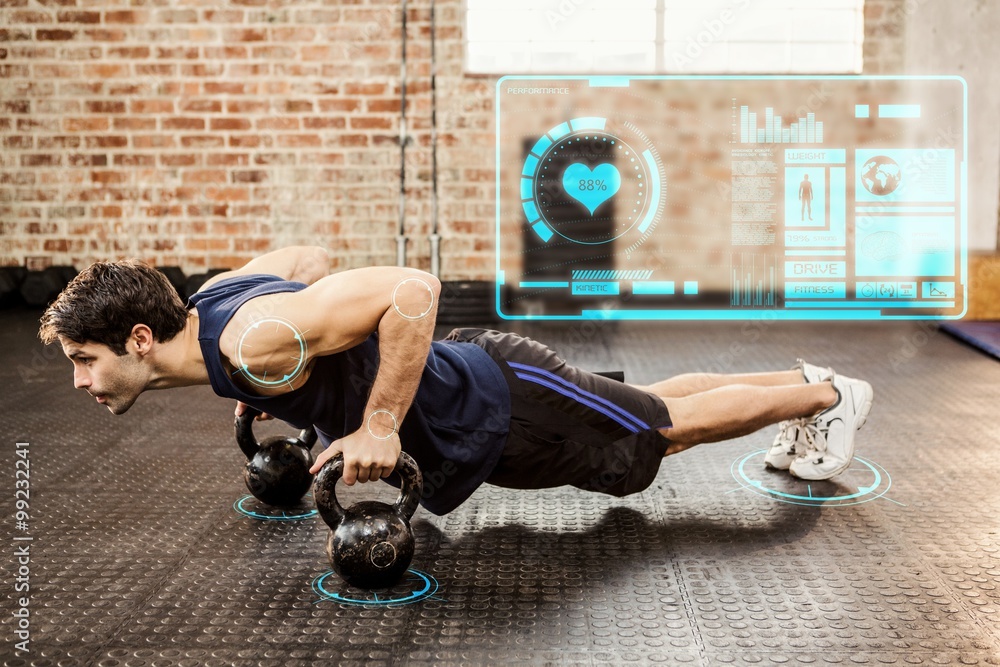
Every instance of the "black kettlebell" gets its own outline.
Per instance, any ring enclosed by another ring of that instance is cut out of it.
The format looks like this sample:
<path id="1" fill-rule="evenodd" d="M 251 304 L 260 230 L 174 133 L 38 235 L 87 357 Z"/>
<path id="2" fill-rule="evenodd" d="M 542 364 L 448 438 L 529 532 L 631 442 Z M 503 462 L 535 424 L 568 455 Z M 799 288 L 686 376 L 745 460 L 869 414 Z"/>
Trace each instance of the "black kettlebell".
<path id="1" fill-rule="evenodd" d="M 416 510 L 422 491 L 422 475 L 416 463 L 410 455 L 401 451 L 395 469 L 402 481 L 399 495 L 393 506 L 377 501 L 361 501 L 345 510 L 336 498 L 335 487 L 343 472 L 344 463 L 342 455 L 338 455 L 325 464 L 315 478 L 314 497 L 319 513 L 331 530 L 326 547 L 327 555 L 334 570 L 349 584 L 365 589 L 386 588 L 398 582 L 409 566 L 414 552 L 414 537 L 408 521 Z"/>
<path id="2" fill-rule="evenodd" d="M 302 430 L 298 437 L 270 437 L 259 443 L 253 435 L 253 420 L 262 412 L 248 406 L 235 421 L 236 440 L 248 460 L 244 472 L 244 480 L 249 491 L 262 502 L 277 507 L 290 507 L 296 505 L 310 488 L 313 476 L 308 472 L 314 461 L 311 449 L 317 438 L 315 430 L 311 427 Z"/>

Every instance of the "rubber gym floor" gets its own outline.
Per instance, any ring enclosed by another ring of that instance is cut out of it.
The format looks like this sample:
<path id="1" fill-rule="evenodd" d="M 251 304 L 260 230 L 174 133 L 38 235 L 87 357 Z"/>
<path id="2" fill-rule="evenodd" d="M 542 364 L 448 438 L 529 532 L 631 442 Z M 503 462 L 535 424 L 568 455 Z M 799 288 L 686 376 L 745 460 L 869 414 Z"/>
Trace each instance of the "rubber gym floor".
<path id="1" fill-rule="evenodd" d="M 260 520 L 242 482 L 243 458 L 233 439 L 233 402 L 215 397 L 207 386 L 146 393 L 125 416 L 115 417 L 72 386 L 70 362 L 35 339 L 37 312 L 3 312 L 0 330 L 4 464 L 3 653 L 6 665 L 196 666 L 207 665 L 557 665 L 657 664 L 701 665 L 1000 665 L 1000 429 L 1000 363 L 924 323 L 554 324 L 510 327 L 553 346 L 569 362 L 593 370 L 623 370 L 631 383 L 647 383 L 688 371 L 746 372 L 789 368 L 798 356 L 872 382 L 876 401 L 850 471 L 828 482 L 808 483 L 763 468 L 763 451 L 775 434 L 773 427 L 728 443 L 703 445 L 665 460 L 651 488 L 624 500 L 568 488 L 520 492 L 485 486 L 455 512 L 438 518 L 419 508 L 413 523 L 418 545 L 409 576 L 396 588 L 371 594 L 339 585 L 323 553 L 328 530 L 319 518 Z M 30 519 L 15 526 L 15 452 L 25 450 L 30 461 Z M 29 654 L 15 656 L 15 581 L 29 581 Z M 343 490 L 342 502 L 372 497 L 393 501 L 396 491 L 381 483 Z M 291 432 L 281 423 L 258 426 L 258 436 Z M 26 571 L 13 553 L 29 546 Z"/>

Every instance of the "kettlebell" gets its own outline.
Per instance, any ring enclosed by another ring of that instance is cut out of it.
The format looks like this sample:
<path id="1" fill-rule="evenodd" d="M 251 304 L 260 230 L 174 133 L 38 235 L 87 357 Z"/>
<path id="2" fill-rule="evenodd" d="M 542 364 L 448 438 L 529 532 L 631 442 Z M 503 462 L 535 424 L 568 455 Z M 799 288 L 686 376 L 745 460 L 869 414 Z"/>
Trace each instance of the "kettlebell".
<path id="1" fill-rule="evenodd" d="M 334 570 L 349 584 L 366 589 L 387 588 L 398 582 L 409 566 L 414 552 L 414 538 L 409 521 L 416 509 L 422 492 L 422 475 L 416 463 L 410 455 L 401 451 L 395 467 L 402 481 L 399 495 L 393 505 L 375 501 L 361 501 L 344 510 L 336 497 L 335 486 L 343 473 L 344 463 L 343 456 L 339 455 L 327 462 L 315 477 L 314 498 L 320 515 L 331 530 L 326 547 L 326 553 Z"/>
<path id="2" fill-rule="evenodd" d="M 308 472 L 314 461 L 311 449 L 317 438 L 316 430 L 311 427 L 302 430 L 298 437 L 270 437 L 261 442 L 257 441 L 253 433 L 253 420 L 262 412 L 248 406 L 235 421 L 236 440 L 248 460 L 244 472 L 244 480 L 250 493 L 266 504 L 278 507 L 290 507 L 296 505 L 310 488 L 313 476 Z"/>

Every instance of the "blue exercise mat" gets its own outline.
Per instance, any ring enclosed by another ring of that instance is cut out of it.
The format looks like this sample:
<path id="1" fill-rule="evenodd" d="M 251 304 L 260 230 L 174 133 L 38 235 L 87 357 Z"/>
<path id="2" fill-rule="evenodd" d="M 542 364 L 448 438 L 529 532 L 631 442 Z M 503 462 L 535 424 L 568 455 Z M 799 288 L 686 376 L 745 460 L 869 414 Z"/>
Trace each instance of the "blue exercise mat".
<path id="1" fill-rule="evenodd" d="M 969 322 L 950 322 L 941 325 L 941 329 L 965 342 L 978 348 L 1000 360 L 1000 321 L 971 321 Z"/>

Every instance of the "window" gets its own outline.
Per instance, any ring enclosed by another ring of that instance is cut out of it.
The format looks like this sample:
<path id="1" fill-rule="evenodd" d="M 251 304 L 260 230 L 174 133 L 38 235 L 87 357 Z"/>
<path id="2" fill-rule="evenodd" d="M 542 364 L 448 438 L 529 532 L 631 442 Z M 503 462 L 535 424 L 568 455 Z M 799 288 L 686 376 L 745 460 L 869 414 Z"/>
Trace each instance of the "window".
<path id="1" fill-rule="evenodd" d="M 601 73 L 656 74 L 696 74 L 729 73 L 768 74 L 798 73 L 809 74 L 862 72 L 863 0 L 502 0 L 466 0 L 466 72 L 497 74 L 578 74 Z"/>

